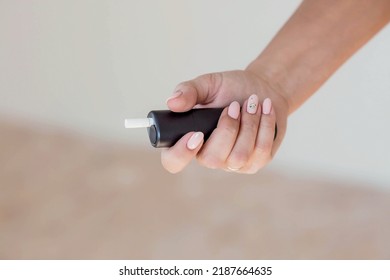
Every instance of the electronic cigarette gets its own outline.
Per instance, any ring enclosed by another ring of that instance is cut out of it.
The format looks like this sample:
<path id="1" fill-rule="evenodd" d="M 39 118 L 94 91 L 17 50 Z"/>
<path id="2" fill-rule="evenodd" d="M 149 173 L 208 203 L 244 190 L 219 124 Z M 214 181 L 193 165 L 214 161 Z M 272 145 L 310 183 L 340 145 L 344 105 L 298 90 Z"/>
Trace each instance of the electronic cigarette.
<path id="1" fill-rule="evenodd" d="M 167 110 L 157 110 L 149 112 L 147 118 L 139 119 L 125 119 L 125 128 L 147 128 L 150 142 L 155 148 L 171 147 L 183 136 L 187 133 L 192 131 L 203 132 L 205 141 L 210 136 L 213 130 L 217 127 L 218 121 L 223 110 L 223 108 L 206 108 L 202 109 L 193 109 L 189 111 L 181 113 L 178 113 Z"/>

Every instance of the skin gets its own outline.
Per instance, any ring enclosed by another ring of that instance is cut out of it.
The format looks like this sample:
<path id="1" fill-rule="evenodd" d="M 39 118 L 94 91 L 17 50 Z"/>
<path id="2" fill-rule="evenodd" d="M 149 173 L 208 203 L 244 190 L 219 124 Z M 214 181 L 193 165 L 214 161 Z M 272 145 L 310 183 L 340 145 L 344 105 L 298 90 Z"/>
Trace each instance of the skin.
<path id="1" fill-rule="evenodd" d="M 305 0 L 261 54 L 244 70 L 229 71 L 202 75 L 192 80 L 180 83 L 176 88 L 173 96 L 166 101 L 169 109 L 176 112 L 181 112 L 200 107 L 226 107 L 221 116 L 217 127 L 205 143 L 199 133 L 190 141 L 195 132 L 188 133 L 172 147 L 162 151 L 161 158 L 162 164 L 170 173 L 176 173 L 184 169 L 192 159 L 196 158 L 201 165 L 210 168 L 249 174 L 255 173 L 267 164 L 275 154 L 285 135 L 288 116 L 298 108 L 350 57 L 390 21 L 390 0 Z M 248 98 L 255 93 L 260 102 L 254 115 L 247 112 Z M 232 102 L 239 102 L 242 108 L 238 118 L 232 118 L 228 112 Z M 269 114 L 265 114 L 264 99 L 271 99 L 272 108 Z M 274 141 L 275 123 L 277 124 L 277 136 Z"/>

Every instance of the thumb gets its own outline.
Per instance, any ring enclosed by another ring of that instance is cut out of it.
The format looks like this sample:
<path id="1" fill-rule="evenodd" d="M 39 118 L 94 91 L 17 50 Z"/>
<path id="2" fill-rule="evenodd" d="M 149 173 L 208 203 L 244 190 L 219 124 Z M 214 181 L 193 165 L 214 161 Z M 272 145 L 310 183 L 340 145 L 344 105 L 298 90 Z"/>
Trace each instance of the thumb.
<path id="1" fill-rule="evenodd" d="M 169 109 L 175 112 L 183 112 L 187 111 L 191 109 L 196 105 L 204 105 L 213 101 L 215 94 L 215 89 L 217 89 L 221 83 L 222 80 L 221 73 L 210 73 L 198 77 L 192 80 L 186 81 L 179 84 L 175 89 L 174 93 L 166 102 Z"/>

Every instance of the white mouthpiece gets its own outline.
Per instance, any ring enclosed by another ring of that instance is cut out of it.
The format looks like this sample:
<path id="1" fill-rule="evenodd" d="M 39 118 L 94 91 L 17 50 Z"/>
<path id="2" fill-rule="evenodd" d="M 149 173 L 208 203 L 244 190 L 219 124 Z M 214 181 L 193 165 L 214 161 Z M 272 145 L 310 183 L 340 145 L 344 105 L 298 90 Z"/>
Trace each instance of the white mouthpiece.
<path id="1" fill-rule="evenodd" d="M 155 124 L 152 118 L 143 118 L 141 119 L 125 119 L 125 120 L 124 124 L 125 128 L 147 128 Z"/>

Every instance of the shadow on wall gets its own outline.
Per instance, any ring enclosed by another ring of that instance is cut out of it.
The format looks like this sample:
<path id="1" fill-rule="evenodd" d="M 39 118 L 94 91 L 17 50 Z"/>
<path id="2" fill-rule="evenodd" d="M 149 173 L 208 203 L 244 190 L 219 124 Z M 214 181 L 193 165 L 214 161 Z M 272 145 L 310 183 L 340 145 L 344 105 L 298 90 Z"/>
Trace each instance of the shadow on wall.
<path id="1" fill-rule="evenodd" d="M 32 130 L 3 120 L 0 125 L 0 259 L 9 259 L 240 259 L 262 258 L 267 259 L 390 259 L 390 223 L 387 215 L 390 211 L 390 193 L 330 180 L 326 182 L 288 176 L 281 170 L 265 170 L 253 176 L 248 176 L 209 170 L 193 165 L 180 175 L 170 175 L 160 167 L 159 152 L 153 149 L 142 151 L 126 146 L 61 133 L 47 129 Z"/>

